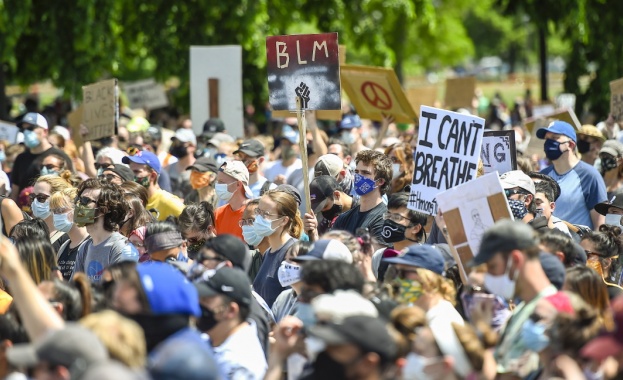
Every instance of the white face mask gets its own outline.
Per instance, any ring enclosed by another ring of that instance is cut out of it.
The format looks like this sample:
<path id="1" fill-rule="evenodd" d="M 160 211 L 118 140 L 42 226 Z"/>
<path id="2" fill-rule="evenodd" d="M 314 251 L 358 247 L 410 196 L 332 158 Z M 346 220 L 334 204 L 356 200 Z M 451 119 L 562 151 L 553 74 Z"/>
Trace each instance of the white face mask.
<path id="1" fill-rule="evenodd" d="M 411 352 L 405 357 L 406 363 L 402 370 L 402 380 L 428 380 L 433 378 L 423 371 L 426 367 L 439 361 L 441 358 L 428 358 Z"/>
<path id="2" fill-rule="evenodd" d="M 233 193 L 228 190 L 228 188 L 230 184 L 224 184 L 216 183 L 215 188 L 216 194 L 219 199 L 220 200 L 225 201 L 229 201 L 233 195 Z"/>
<path id="3" fill-rule="evenodd" d="M 618 214 L 607 214 L 605 220 L 605 224 L 609 225 L 620 226 L 621 226 L 621 220 L 623 216 Z"/>
<path id="4" fill-rule="evenodd" d="M 282 287 L 286 287 L 296 283 L 300 281 L 300 265 L 290 263 L 286 261 L 283 261 L 280 266 L 278 270 L 278 279 Z"/>
<path id="5" fill-rule="evenodd" d="M 400 170 L 400 165 L 399 163 L 395 163 L 393 164 L 392 165 L 392 180 L 393 180 L 399 177 L 402 173 Z"/>
<path id="6" fill-rule="evenodd" d="M 518 274 L 517 270 L 512 281 L 509 276 L 512 261 L 509 256 L 506 270 L 504 274 L 499 276 L 493 276 L 486 272 L 484 279 L 484 285 L 490 292 L 503 298 L 506 300 L 510 300 L 515 296 L 516 280 Z"/>

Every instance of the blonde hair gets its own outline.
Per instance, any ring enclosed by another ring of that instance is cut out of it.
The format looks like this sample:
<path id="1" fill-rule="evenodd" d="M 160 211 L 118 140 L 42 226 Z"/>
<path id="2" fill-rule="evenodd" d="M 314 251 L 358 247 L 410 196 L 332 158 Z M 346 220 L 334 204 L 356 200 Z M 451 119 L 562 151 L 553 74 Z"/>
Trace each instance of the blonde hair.
<path id="1" fill-rule="evenodd" d="M 78 193 L 77 188 L 73 187 L 69 187 L 53 193 L 50 198 L 50 209 L 53 209 L 65 207 L 72 207 L 73 201 L 76 197 Z"/>
<path id="2" fill-rule="evenodd" d="M 300 238 L 303 228 L 303 224 L 298 207 L 298 204 L 293 195 L 279 190 L 271 190 L 265 193 L 264 196 L 268 197 L 271 201 L 276 203 L 277 207 L 277 212 L 279 215 L 286 216 L 289 218 L 288 224 L 284 230 L 288 232 L 293 237 Z"/>
<path id="3" fill-rule="evenodd" d="M 135 322 L 122 316 L 116 312 L 111 310 L 105 310 L 100 312 L 91 314 L 80 320 L 79 323 L 94 333 L 101 341 L 107 349 L 111 358 L 119 361 L 123 364 L 131 368 L 141 368 L 145 365 L 146 351 L 146 346 L 144 333 L 141 327 Z"/>
<path id="4" fill-rule="evenodd" d="M 496 335 L 490 328 L 482 332 L 482 338 L 484 342 L 480 340 L 477 332 L 475 328 L 469 324 L 461 325 L 453 322 L 451 325 L 462 348 L 472 367 L 476 371 L 481 371 L 484 363 L 484 357 L 486 349 L 495 346 L 497 333 Z"/>
<path id="5" fill-rule="evenodd" d="M 423 327 L 427 325 L 426 312 L 422 309 L 416 306 L 399 306 L 392 311 L 390 317 L 392 326 L 410 342 L 413 342 L 416 336 L 415 329 L 419 327 Z"/>
<path id="6" fill-rule="evenodd" d="M 455 306 L 456 301 L 456 289 L 449 280 L 429 270 L 422 268 L 417 268 L 416 271 L 419 277 L 424 292 L 440 293 L 441 297 Z"/>
<path id="7" fill-rule="evenodd" d="M 73 187 L 70 181 L 72 175 L 69 170 L 65 170 L 59 175 L 44 175 L 37 178 L 36 183 L 43 182 L 49 184 L 51 188 L 50 193 L 53 194 L 68 188 Z"/>

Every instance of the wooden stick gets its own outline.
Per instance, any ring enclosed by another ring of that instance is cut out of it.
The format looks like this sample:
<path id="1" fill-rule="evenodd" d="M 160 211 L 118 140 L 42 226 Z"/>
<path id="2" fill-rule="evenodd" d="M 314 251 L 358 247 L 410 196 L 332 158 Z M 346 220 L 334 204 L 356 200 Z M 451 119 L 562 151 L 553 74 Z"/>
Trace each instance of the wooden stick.
<path id="1" fill-rule="evenodd" d="M 212 118 L 220 118 L 219 111 L 219 78 L 209 78 L 208 81 L 209 105 L 208 103 L 209 117 Z"/>
<path id="2" fill-rule="evenodd" d="M 468 279 L 467 274 L 464 267 L 459 254 L 452 242 L 449 231 L 447 229 L 445 221 L 443 218 L 443 215 L 439 209 L 438 213 L 435 217 L 435 220 L 439 229 L 441 230 L 448 244 L 451 253 L 456 262 L 458 267 L 461 280 L 465 286 L 468 284 Z"/>
<path id="3" fill-rule="evenodd" d="M 307 212 L 311 213 L 310 193 L 309 184 L 310 186 L 309 174 L 307 150 L 306 127 L 305 110 L 302 109 L 302 103 L 301 98 L 297 96 L 296 99 L 297 111 L 297 117 L 299 132 L 299 145 L 302 164 L 304 187 L 304 193 L 302 196 L 305 203 Z M 308 234 L 311 241 L 311 234 Z"/>
<path id="4" fill-rule="evenodd" d="M 381 146 L 382 142 L 382 141 L 387 133 L 389 126 L 392 123 L 384 121 L 382 127 L 382 128 L 379 132 L 378 138 L 377 139 L 374 144 L 373 149 L 374 150 Z"/>

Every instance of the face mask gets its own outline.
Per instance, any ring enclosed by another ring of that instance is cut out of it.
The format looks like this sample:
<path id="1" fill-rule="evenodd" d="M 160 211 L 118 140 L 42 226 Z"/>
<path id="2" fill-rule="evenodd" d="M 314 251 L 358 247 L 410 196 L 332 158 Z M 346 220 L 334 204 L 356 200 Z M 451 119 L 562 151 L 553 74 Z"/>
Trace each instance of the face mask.
<path id="1" fill-rule="evenodd" d="M 308 141 L 307 148 L 307 155 L 310 156 L 314 154 L 315 152 L 313 146 L 314 145 L 311 145 Z"/>
<path id="2" fill-rule="evenodd" d="M 343 205 L 338 204 L 334 202 L 333 206 L 328 210 L 327 211 L 323 211 L 322 214 L 323 218 L 328 220 L 332 220 L 336 217 L 341 214 L 343 209 Z"/>
<path id="3" fill-rule="evenodd" d="M 507 300 L 512 299 L 515 295 L 515 291 L 516 281 L 509 278 L 509 275 L 512 261 L 509 257 L 507 264 L 507 267 L 505 273 L 499 276 L 495 276 L 485 273 L 484 282 L 485 287 L 491 292 Z M 516 278 L 519 272 L 516 272 L 514 276 Z"/>
<path id="4" fill-rule="evenodd" d="M 284 148 L 282 152 L 282 156 L 283 160 L 287 160 L 293 158 L 296 154 L 296 153 L 292 146 L 287 146 L 289 147 Z"/>
<path id="5" fill-rule="evenodd" d="M 182 145 L 178 145 L 180 146 L 172 146 L 169 151 L 169 153 L 173 156 L 177 158 L 182 158 L 188 155 L 188 148 Z"/>
<path id="6" fill-rule="evenodd" d="M 0 162 L 2 162 L 6 161 L 6 155 L 4 150 L 0 150 Z"/>
<path id="7" fill-rule="evenodd" d="M 350 145 L 354 144 L 356 140 L 355 136 L 349 131 L 347 130 L 345 130 L 341 132 L 341 139 L 345 144 Z"/>
<path id="8" fill-rule="evenodd" d="M 199 251 L 205 243 L 205 239 L 203 239 L 194 244 L 192 244 L 187 246 L 187 251 L 189 258 L 193 259 L 193 261 L 196 257 Z"/>
<path id="9" fill-rule="evenodd" d="M 313 364 L 313 373 L 315 379 L 331 380 L 336 379 L 348 379 L 345 365 L 336 361 L 325 351 L 319 353 L 316 359 Z"/>
<path id="10" fill-rule="evenodd" d="M 37 135 L 34 131 L 26 130 L 23 132 L 24 136 L 24 144 L 29 148 L 33 148 L 38 147 L 41 143 L 38 136 Z"/>
<path id="11" fill-rule="evenodd" d="M 395 163 L 393 164 L 392 165 L 392 180 L 393 180 L 399 177 L 402 173 L 400 170 L 400 165 L 399 163 Z"/>
<path id="12" fill-rule="evenodd" d="M 144 176 L 146 177 L 134 177 L 134 181 L 140 185 L 146 188 L 148 188 L 150 184 L 150 177 L 148 176 Z"/>
<path id="13" fill-rule="evenodd" d="M 353 178 L 348 169 L 345 176 L 341 181 L 337 181 L 342 191 L 346 194 L 350 194 L 353 186 Z"/>
<path id="14" fill-rule="evenodd" d="M 305 328 L 310 328 L 316 324 L 316 317 L 313 308 L 311 304 L 305 303 L 298 303 L 298 308 L 294 316 L 301 320 Z"/>
<path id="15" fill-rule="evenodd" d="M 70 210 L 70 212 L 62 214 L 53 214 L 53 222 L 55 229 L 67 233 L 69 232 L 73 225 L 73 222 L 69 221 L 68 215 L 72 212 Z"/>
<path id="16" fill-rule="evenodd" d="M 385 242 L 390 243 L 394 243 L 402 241 L 406 239 L 405 236 L 406 227 L 395 222 L 389 219 L 383 220 L 383 226 L 381 232 L 382 237 L 384 238 Z"/>
<path id="17" fill-rule="evenodd" d="M 399 290 L 396 301 L 402 305 L 406 305 L 411 306 L 420 298 L 423 293 L 422 286 L 418 281 L 414 281 L 405 279 L 395 279 L 399 285 Z"/>
<path id="18" fill-rule="evenodd" d="M 609 225 L 620 226 L 621 226 L 621 220 L 623 216 L 622 215 L 614 214 L 607 214 L 605 220 L 605 224 Z"/>
<path id="19" fill-rule="evenodd" d="M 224 184 L 216 183 L 215 188 L 216 194 L 219 200 L 224 201 L 229 201 L 233 195 L 233 193 L 228 190 L 228 188 L 229 184 Z"/>
<path id="20" fill-rule="evenodd" d="M 51 212 L 50 211 L 49 200 L 45 200 L 47 201 L 43 203 L 40 203 L 36 198 L 32 203 L 31 207 L 33 215 L 37 218 L 44 219 L 45 219 L 49 216 Z"/>
<path id="21" fill-rule="evenodd" d="M 250 174 L 255 173 L 258 171 L 259 167 L 257 160 L 253 160 L 247 167 L 247 168 Z"/>
<path id="22" fill-rule="evenodd" d="M 54 175 L 59 176 L 59 172 L 55 170 L 51 170 L 46 167 L 42 167 L 40 171 L 40 173 L 42 176 L 45 175 Z"/>
<path id="23" fill-rule="evenodd" d="M 314 362 L 318 354 L 326 349 L 326 345 L 324 341 L 316 337 L 312 336 L 307 336 L 304 341 L 307 355 L 310 362 Z"/>
<path id="24" fill-rule="evenodd" d="M 546 156 L 549 160 L 554 161 L 560 158 L 564 152 L 560 150 L 560 147 L 561 143 L 555 140 L 550 139 L 546 139 L 544 145 L 544 151 Z"/>
<path id="25" fill-rule="evenodd" d="M 617 160 L 613 157 L 609 156 L 602 156 L 601 161 L 601 167 L 600 167 L 602 174 L 603 174 L 609 171 L 617 168 L 618 166 Z"/>
<path id="26" fill-rule="evenodd" d="M 195 171 L 191 171 L 190 178 L 189 182 L 193 189 L 197 189 L 205 187 L 209 185 L 210 183 L 210 179 L 211 173 L 209 172 L 202 173 Z"/>
<path id="27" fill-rule="evenodd" d="M 255 218 L 254 224 L 253 226 L 257 235 L 263 238 L 271 235 L 275 232 L 278 227 L 272 228 L 272 222 L 282 219 L 280 218 L 272 221 L 265 219 L 262 215 L 257 215 Z"/>
<path id="28" fill-rule="evenodd" d="M 359 196 L 363 196 L 369 193 L 375 189 L 375 181 L 366 177 L 362 176 L 359 174 L 354 174 L 354 181 L 355 191 Z"/>
<path id="29" fill-rule="evenodd" d="M 433 378 L 424 372 L 424 369 L 428 366 L 437 362 L 440 358 L 428 358 L 411 352 L 405 357 L 406 363 L 402 370 L 402 380 L 428 380 Z"/>
<path id="30" fill-rule="evenodd" d="M 578 140 L 577 143 L 578 152 L 581 154 L 584 154 L 590 151 L 590 144 L 588 141 L 584 140 Z"/>
<path id="31" fill-rule="evenodd" d="M 253 247 L 257 247 L 261 242 L 263 239 L 263 237 L 259 236 L 256 232 L 253 226 L 245 225 L 243 226 L 242 227 L 242 234 L 244 239 L 247 244 Z"/>
<path id="32" fill-rule="evenodd" d="M 299 282 L 300 278 L 300 266 L 296 264 L 289 263 L 285 261 L 283 261 L 280 266 L 277 273 L 278 275 L 278 279 L 282 287 L 286 287 Z"/>
<path id="33" fill-rule="evenodd" d="M 509 207 L 511 208 L 512 213 L 515 220 L 521 220 L 527 215 L 528 211 L 526 207 L 524 202 L 519 200 L 508 200 Z"/>
<path id="34" fill-rule="evenodd" d="M 103 168 L 99 168 L 98 170 L 97 168 L 97 175 L 98 177 L 103 174 L 104 170 Z"/>
<path id="35" fill-rule="evenodd" d="M 95 214 L 97 209 L 93 208 L 89 208 L 86 206 L 80 205 L 76 205 L 74 211 L 74 223 L 79 227 L 85 227 L 83 226 L 94 224 L 96 219 Z"/>
<path id="36" fill-rule="evenodd" d="M 522 326 L 521 337 L 523 341 L 524 347 L 530 350 L 538 353 L 545 349 L 550 343 L 549 338 L 545 333 L 546 328 L 544 324 L 539 322 L 535 322 L 531 319 L 527 319 Z"/>
<path id="37" fill-rule="evenodd" d="M 200 305 L 201 313 L 201 317 L 197 319 L 196 324 L 197 328 L 202 332 L 206 332 L 214 328 L 218 323 L 215 316 L 214 312 L 209 309 L 205 308 L 204 306 Z"/>

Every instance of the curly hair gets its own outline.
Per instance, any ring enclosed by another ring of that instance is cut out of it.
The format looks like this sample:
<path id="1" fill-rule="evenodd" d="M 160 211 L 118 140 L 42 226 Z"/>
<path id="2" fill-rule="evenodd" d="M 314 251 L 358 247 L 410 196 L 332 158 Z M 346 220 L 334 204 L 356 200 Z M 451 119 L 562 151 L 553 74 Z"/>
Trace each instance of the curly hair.
<path id="1" fill-rule="evenodd" d="M 277 211 L 279 215 L 287 216 L 289 219 L 287 227 L 283 230 L 288 232 L 293 237 L 300 238 L 303 228 L 303 224 L 298 207 L 298 204 L 294 196 L 286 192 L 276 189 L 266 192 L 262 197 L 268 197 L 271 201 L 276 203 Z"/>
<path id="2" fill-rule="evenodd" d="M 375 180 L 383 179 L 384 183 L 379 187 L 381 195 L 385 194 L 390 190 L 392 175 L 392 161 L 384 153 L 369 149 L 358 152 L 354 161 L 358 164 L 360 162 L 366 165 L 371 165 L 374 167 L 375 175 Z"/>
<path id="3" fill-rule="evenodd" d="M 586 240 L 591 241 L 595 248 L 595 252 L 599 255 L 599 262 L 604 270 L 608 269 L 608 281 L 615 282 L 613 278 L 620 271 L 620 262 L 614 258 L 620 257 L 623 252 L 623 241 L 621 237 L 622 228 L 618 226 L 608 225 L 600 225 L 598 233 L 592 231 L 583 237 L 582 241 Z"/>
<path id="4" fill-rule="evenodd" d="M 442 298 L 454 305 L 456 304 L 456 290 L 451 281 L 429 270 L 422 268 L 417 268 L 416 271 L 420 279 L 420 282 L 424 291 L 428 293 L 436 293 L 441 294 Z"/>
<path id="5" fill-rule="evenodd" d="M 96 189 L 100 190 L 100 194 L 98 198 L 96 206 L 104 216 L 104 229 L 107 231 L 118 231 L 129 210 L 129 206 L 123 195 L 123 191 L 120 186 L 100 179 L 91 178 L 84 181 L 78 188 L 78 198 L 82 195 L 85 190 L 90 189 Z"/>

